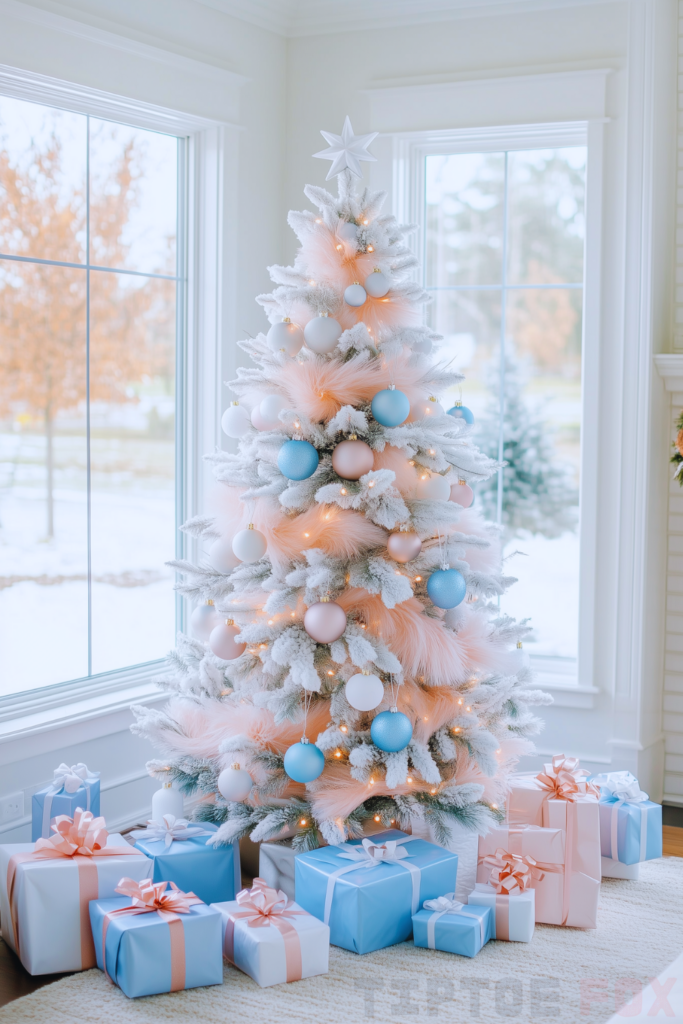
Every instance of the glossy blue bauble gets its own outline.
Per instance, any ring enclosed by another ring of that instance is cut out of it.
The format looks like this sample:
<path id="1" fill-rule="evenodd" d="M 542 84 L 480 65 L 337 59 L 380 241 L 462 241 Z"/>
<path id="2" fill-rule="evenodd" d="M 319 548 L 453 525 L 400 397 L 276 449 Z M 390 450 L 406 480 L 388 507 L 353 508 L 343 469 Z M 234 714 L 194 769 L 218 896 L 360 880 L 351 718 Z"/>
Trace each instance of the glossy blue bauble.
<path id="1" fill-rule="evenodd" d="M 284 443 L 280 449 L 277 462 L 279 470 L 288 479 L 298 481 L 310 478 L 317 468 L 319 463 L 318 452 L 314 446 L 305 440 L 289 440 Z"/>
<path id="2" fill-rule="evenodd" d="M 287 749 L 284 758 L 284 766 L 286 774 L 294 781 L 300 783 L 308 783 L 318 778 L 324 769 L 325 761 L 324 755 L 318 747 L 310 742 L 306 743 L 299 742 Z"/>
<path id="3" fill-rule="evenodd" d="M 473 424 L 474 420 L 474 416 L 472 412 L 469 408 L 462 405 L 456 405 L 448 410 L 448 414 L 456 418 L 464 419 L 466 423 Z"/>
<path id="4" fill-rule="evenodd" d="M 427 582 L 427 592 L 433 604 L 437 607 L 445 609 L 454 608 L 462 602 L 466 595 L 466 583 L 463 576 L 458 570 L 450 568 L 435 571 L 430 576 Z"/>
<path id="5" fill-rule="evenodd" d="M 388 710 L 380 713 L 373 720 L 371 726 L 371 738 L 376 747 L 385 752 L 396 752 L 404 749 L 411 740 L 413 731 L 410 719 L 401 712 Z"/>
<path id="6" fill-rule="evenodd" d="M 378 392 L 372 400 L 371 408 L 373 417 L 377 422 L 386 427 L 394 427 L 404 423 L 410 412 L 410 402 L 408 398 L 402 391 L 395 389 L 385 389 Z"/>

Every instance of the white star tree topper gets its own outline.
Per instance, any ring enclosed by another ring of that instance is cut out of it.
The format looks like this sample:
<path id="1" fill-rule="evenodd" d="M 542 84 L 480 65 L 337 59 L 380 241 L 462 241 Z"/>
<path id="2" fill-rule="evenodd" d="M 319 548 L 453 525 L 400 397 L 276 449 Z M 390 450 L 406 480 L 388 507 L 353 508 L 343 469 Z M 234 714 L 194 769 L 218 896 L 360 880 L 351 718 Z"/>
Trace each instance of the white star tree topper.
<path id="1" fill-rule="evenodd" d="M 367 148 L 377 136 L 378 132 L 360 136 L 354 135 L 350 119 L 346 116 L 341 136 L 321 130 L 322 137 L 330 144 L 328 149 L 313 154 L 314 158 L 328 159 L 332 161 L 332 165 L 326 177 L 326 181 L 337 175 L 347 168 L 358 177 L 363 177 L 359 161 L 376 161 L 376 158 L 367 152 Z"/>

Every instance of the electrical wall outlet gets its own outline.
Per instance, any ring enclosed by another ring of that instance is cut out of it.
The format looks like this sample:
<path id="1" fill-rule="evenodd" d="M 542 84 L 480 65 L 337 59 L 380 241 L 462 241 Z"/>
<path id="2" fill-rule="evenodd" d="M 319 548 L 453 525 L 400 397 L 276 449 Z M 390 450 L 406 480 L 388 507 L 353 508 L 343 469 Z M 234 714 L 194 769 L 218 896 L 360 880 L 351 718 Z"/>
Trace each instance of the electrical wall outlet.
<path id="1" fill-rule="evenodd" d="M 24 792 L 20 791 L 0 799 L 0 823 L 4 823 L 9 822 L 24 816 Z"/>

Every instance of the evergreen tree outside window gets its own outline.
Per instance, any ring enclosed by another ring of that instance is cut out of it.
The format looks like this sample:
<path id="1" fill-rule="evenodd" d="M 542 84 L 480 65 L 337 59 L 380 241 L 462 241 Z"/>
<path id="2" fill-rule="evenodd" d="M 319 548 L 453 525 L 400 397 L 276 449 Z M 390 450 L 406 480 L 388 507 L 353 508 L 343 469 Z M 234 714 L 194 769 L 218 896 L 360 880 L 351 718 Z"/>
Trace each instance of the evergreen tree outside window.
<path id="1" fill-rule="evenodd" d="M 575 660 L 578 650 L 579 522 L 583 266 L 586 147 L 574 147 L 425 156 L 425 287 L 433 293 L 429 324 L 444 336 L 443 356 L 466 375 L 466 382 L 451 395 L 474 412 L 473 439 L 489 455 L 508 463 L 496 476 L 477 488 L 475 500 L 503 530 L 507 571 L 520 581 L 501 601 L 502 610 L 518 617 L 529 616 L 534 631 L 528 650 L 534 655 Z"/>

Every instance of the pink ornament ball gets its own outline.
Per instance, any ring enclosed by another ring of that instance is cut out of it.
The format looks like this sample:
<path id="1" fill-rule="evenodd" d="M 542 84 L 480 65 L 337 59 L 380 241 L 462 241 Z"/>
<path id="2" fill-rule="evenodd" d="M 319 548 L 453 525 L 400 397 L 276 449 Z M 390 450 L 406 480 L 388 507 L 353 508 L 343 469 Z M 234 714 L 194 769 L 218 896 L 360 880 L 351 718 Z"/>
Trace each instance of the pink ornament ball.
<path id="1" fill-rule="evenodd" d="M 334 449 L 332 457 L 332 465 L 336 473 L 342 478 L 348 480 L 357 480 L 372 469 L 374 464 L 374 455 L 372 450 L 364 441 L 348 439 L 342 442 Z"/>
<path id="2" fill-rule="evenodd" d="M 394 561 L 401 563 L 406 563 L 417 557 L 421 550 L 422 542 L 416 533 L 412 532 L 397 532 L 389 535 L 387 546 L 388 552 Z"/>
<path id="3" fill-rule="evenodd" d="M 256 405 L 251 414 L 251 423 L 254 428 L 260 431 L 265 431 L 273 429 L 273 424 L 263 416 L 259 405 Z"/>
<path id="4" fill-rule="evenodd" d="M 466 482 L 461 480 L 451 486 L 450 493 L 450 500 L 458 504 L 464 508 L 469 508 L 472 504 L 474 497 L 474 493 L 471 488 Z"/>
<path id="5" fill-rule="evenodd" d="M 226 661 L 231 661 L 239 658 L 246 648 L 246 643 L 237 643 L 234 638 L 240 633 L 240 628 L 229 618 L 225 623 L 218 626 L 210 633 L 209 646 L 212 652 L 219 658 Z"/>
<path id="6" fill-rule="evenodd" d="M 308 608 L 304 616 L 304 628 L 311 638 L 319 643 L 331 643 L 339 639 L 345 631 L 347 623 L 346 614 L 339 604 L 331 601 L 316 602 Z"/>

